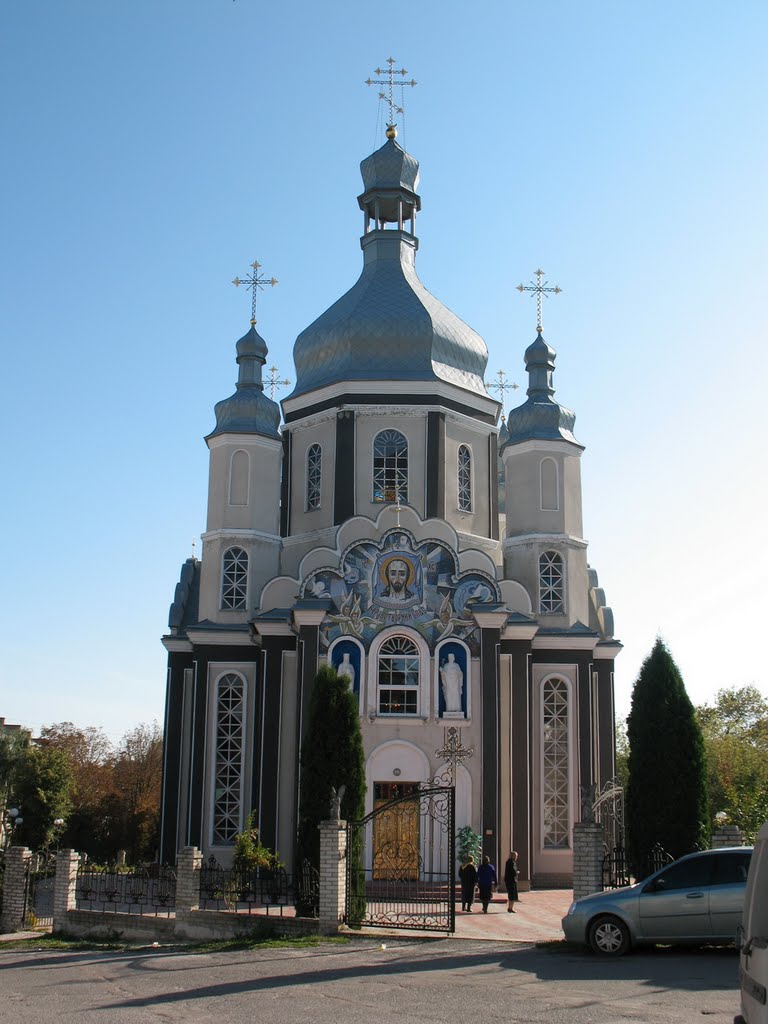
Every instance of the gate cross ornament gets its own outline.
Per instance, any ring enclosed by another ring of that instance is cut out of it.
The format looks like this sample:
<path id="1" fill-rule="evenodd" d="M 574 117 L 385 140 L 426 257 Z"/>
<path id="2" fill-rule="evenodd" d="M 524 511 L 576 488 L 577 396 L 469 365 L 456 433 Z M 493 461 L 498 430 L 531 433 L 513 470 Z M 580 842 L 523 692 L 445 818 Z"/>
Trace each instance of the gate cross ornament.
<path id="1" fill-rule="evenodd" d="M 452 726 L 445 729 L 444 745 L 435 751 L 435 756 L 441 759 L 449 769 L 450 775 L 450 783 L 453 784 L 455 780 L 455 771 L 464 761 L 473 756 L 474 748 L 467 748 L 462 745 L 461 732 L 459 728 Z"/>

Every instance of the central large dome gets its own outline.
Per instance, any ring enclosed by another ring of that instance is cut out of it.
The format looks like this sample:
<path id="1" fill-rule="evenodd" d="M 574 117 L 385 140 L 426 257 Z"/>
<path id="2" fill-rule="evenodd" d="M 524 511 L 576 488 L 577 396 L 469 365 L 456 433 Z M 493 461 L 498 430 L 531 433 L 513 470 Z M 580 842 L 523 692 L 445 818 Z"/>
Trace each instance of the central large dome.
<path id="1" fill-rule="evenodd" d="M 366 232 L 360 242 L 364 252 L 364 268 L 355 285 L 297 337 L 294 348 L 297 382 L 291 398 L 342 381 L 443 381 L 485 396 L 484 379 L 488 356 L 484 340 L 422 285 L 415 271 L 415 254 L 418 244 L 415 234 L 404 229 L 406 219 L 413 225 L 420 201 L 414 190 L 418 179 L 418 163 L 392 139 L 361 164 L 365 191 L 358 201 L 366 214 Z"/>

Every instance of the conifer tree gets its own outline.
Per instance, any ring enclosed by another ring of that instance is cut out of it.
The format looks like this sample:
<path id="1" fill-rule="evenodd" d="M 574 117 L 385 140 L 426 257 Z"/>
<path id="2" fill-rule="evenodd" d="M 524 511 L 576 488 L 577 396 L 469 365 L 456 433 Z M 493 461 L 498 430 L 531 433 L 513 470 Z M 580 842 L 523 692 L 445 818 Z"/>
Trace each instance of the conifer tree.
<path id="1" fill-rule="evenodd" d="M 631 709 L 627 722 L 629 752 L 626 809 L 627 844 L 630 870 L 637 880 L 645 876 L 650 852 L 656 843 L 676 858 L 690 852 L 705 838 L 707 807 L 707 779 L 703 737 L 679 671 L 669 651 L 661 639 L 657 638 L 654 648 L 643 664 L 633 691 Z"/>
<path id="2" fill-rule="evenodd" d="M 316 675 L 308 712 L 308 727 L 301 751 L 301 781 L 296 866 L 296 873 L 300 872 L 305 859 L 314 868 L 319 869 L 320 851 L 318 825 L 329 817 L 332 789 L 339 791 L 343 785 L 345 789 L 341 802 L 341 819 L 358 820 L 364 815 L 365 779 L 364 756 L 357 701 L 345 677 L 339 677 L 332 666 L 323 666 Z"/>

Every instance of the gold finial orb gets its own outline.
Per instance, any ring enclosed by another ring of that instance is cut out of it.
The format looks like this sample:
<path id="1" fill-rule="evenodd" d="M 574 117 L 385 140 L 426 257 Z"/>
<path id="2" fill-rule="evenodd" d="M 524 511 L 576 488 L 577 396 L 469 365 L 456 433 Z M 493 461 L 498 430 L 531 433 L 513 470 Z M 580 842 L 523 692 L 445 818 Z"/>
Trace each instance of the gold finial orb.
<path id="1" fill-rule="evenodd" d="M 389 139 L 396 139 L 397 135 L 396 125 L 388 125 L 386 131 L 386 137 Z"/>

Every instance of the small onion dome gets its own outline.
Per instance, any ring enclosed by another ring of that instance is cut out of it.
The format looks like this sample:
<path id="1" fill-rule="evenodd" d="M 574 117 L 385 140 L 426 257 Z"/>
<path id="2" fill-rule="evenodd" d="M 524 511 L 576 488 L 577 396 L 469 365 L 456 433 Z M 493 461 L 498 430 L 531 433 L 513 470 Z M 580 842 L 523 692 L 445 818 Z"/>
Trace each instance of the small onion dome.
<path id="1" fill-rule="evenodd" d="M 216 426 L 208 438 L 224 433 L 252 433 L 279 438 L 280 410 L 279 405 L 264 394 L 262 379 L 262 366 L 266 364 L 267 346 L 252 324 L 250 329 L 236 344 L 239 373 L 235 394 L 215 405 Z"/>
<path id="2" fill-rule="evenodd" d="M 528 397 L 525 403 L 510 411 L 507 421 L 508 439 L 504 446 L 527 440 L 565 440 L 578 445 L 573 433 L 575 414 L 554 400 L 554 389 L 552 381 L 556 354 L 540 334 L 525 352 L 526 369 L 529 375 Z"/>
<path id="3" fill-rule="evenodd" d="M 419 179 L 419 162 L 399 146 L 391 137 L 383 146 L 362 161 L 360 167 L 365 191 L 384 188 L 404 188 L 415 193 Z"/>

